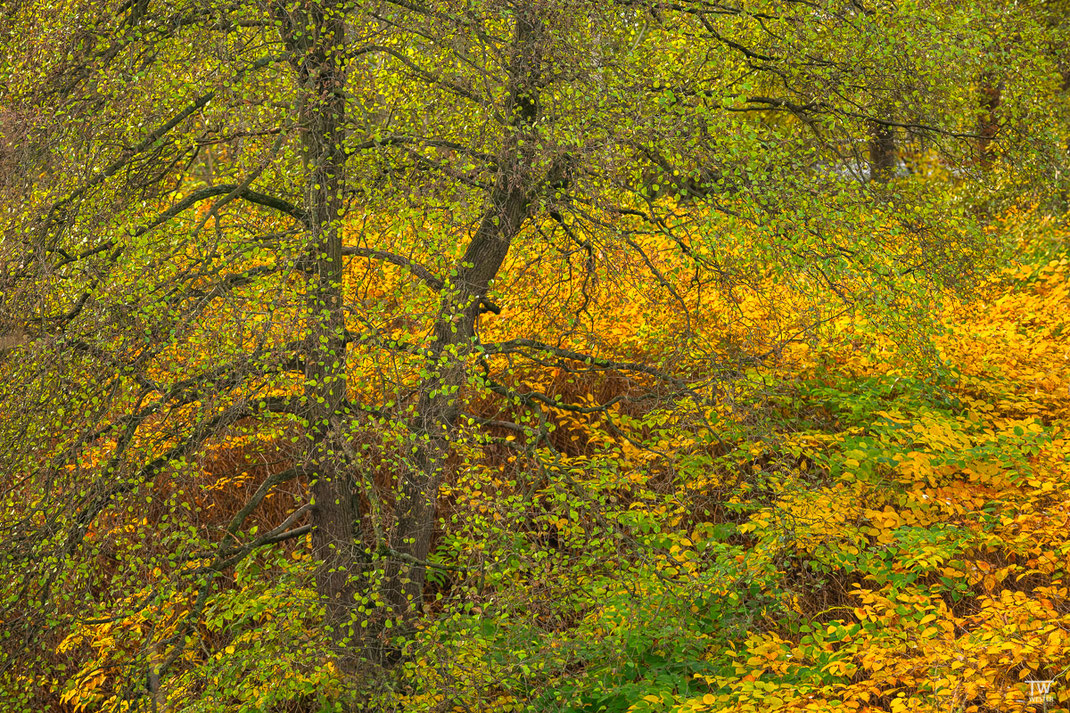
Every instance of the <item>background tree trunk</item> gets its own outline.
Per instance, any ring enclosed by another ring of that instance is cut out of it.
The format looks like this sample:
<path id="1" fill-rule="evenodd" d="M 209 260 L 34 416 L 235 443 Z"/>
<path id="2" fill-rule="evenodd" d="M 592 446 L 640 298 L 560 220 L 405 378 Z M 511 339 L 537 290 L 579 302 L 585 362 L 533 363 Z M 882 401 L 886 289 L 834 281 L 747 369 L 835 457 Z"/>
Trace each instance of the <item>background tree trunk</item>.
<path id="1" fill-rule="evenodd" d="M 985 72 L 979 79 L 980 111 L 977 130 L 978 163 L 982 169 L 988 170 L 993 167 L 995 160 L 995 143 L 1000 127 L 997 115 L 1002 93 L 1002 83 L 991 73 Z"/>
<path id="2" fill-rule="evenodd" d="M 870 180 L 884 182 L 890 179 L 894 174 L 897 158 L 894 127 L 880 121 L 871 120 L 869 145 Z"/>

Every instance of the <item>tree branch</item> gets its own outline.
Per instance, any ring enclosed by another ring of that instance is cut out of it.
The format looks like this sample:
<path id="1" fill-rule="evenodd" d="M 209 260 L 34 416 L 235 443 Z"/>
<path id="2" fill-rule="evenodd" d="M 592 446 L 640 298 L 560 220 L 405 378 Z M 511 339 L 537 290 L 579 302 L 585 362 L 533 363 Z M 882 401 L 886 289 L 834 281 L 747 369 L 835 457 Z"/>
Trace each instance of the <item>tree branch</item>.
<path id="1" fill-rule="evenodd" d="M 342 251 L 343 256 L 352 256 L 385 261 L 403 268 L 407 270 L 422 281 L 429 287 L 436 291 L 442 290 L 445 284 L 443 280 L 435 275 L 426 267 L 400 255 L 386 251 L 357 246 L 343 246 Z"/>

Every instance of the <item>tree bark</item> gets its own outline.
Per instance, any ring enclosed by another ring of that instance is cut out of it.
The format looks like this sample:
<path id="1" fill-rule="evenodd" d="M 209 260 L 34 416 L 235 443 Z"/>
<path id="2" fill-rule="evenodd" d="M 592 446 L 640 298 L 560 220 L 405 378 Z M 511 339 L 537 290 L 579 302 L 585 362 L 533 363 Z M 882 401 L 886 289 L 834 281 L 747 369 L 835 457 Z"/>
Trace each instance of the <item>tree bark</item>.
<path id="1" fill-rule="evenodd" d="M 387 574 L 387 600 L 396 614 L 404 618 L 419 609 L 427 570 L 421 563 L 427 559 L 434 527 L 435 506 L 449 435 L 458 412 L 458 398 L 468 379 L 467 360 L 475 346 L 476 325 L 492 280 L 498 273 L 515 238 L 530 215 L 532 203 L 540 182 L 535 173 L 535 127 L 539 114 L 538 94 L 546 28 L 535 9 L 523 3 L 517 5 L 505 116 L 509 119 L 497 161 L 499 168 L 486 207 L 456 271 L 455 281 L 445 287 L 431 347 L 435 375 L 422 385 L 417 408 L 416 436 L 418 440 L 414 467 L 404 473 L 397 502 L 397 526 L 393 549 L 405 557 L 391 562 Z"/>
<path id="2" fill-rule="evenodd" d="M 345 75 L 343 59 L 345 32 L 344 14 L 340 4 L 324 1 L 296 11 L 276 10 L 304 92 L 298 118 L 302 146 L 309 173 L 306 195 L 310 254 L 306 301 L 307 323 L 304 345 L 307 465 L 312 476 L 311 491 L 312 549 L 319 563 L 316 575 L 317 589 L 325 604 L 327 621 L 343 661 L 352 663 L 355 651 L 346 629 L 354 604 L 355 590 L 351 582 L 358 553 L 354 536 L 356 518 L 350 481 L 336 438 L 335 426 L 341 419 L 347 392 L 345 328 L 342 287 L 342 239 L 337 226 L 342 211 L 346 158 L 343 145 L 346 110 L 344 97 Z"/>
<path id="3" fill-rule="evenodd" d="M 890 179 L 893 175 L 897 159 L 894 128 L 885 123 L 877 121 L 870 121 L 869 155 L 870 171 L 870 180 L 884 182 Z"/>

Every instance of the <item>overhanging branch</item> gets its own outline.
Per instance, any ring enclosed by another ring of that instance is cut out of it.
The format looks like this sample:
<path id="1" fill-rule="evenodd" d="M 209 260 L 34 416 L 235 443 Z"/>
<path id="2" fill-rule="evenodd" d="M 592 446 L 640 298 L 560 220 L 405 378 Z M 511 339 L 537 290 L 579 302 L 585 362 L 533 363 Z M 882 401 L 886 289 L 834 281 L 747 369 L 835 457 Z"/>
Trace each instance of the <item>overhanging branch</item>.
<path id="1" fill-rule="evenodd" d="M 343 246 L 342 251 L 343 256 L 353 256 L 384 261 L 406 269 L 433 290 L 440 291 L 445 285 L 444 281 L 435 275 L 426 267 L 406 257 L 386 251 L 371 248 L 355 246 Z"/>

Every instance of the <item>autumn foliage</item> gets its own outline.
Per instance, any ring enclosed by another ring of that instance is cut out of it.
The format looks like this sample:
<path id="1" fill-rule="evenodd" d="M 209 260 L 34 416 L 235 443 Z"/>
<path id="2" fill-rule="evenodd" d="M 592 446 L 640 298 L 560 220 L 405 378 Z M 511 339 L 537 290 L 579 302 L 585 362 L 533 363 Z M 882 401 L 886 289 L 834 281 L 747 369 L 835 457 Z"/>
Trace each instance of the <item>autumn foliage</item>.
<path id="1" fill-rule="evenodd" d="M 518 712 L 1013 711 L 1070 709 L 1070 228 L 1067 224 L 1065 22 L 1053 3 L 856 2 L 493 0 L 21 1 L 0 17 L 0 669 L 0 710 L 75 713 L 274 711 Z"/>
<path id="2" fill-rule="evenodd" d="M 515 421 L 477 397 L 441 495 L 425 609 L 403 665 L 371 688 L 376 700 L 397 710 L 756 711 L 779 710 L 1025 710 L 1026 680 L 1053 680 L 1054 711 L 1070 694 L 1063 684 L 1070 661 L 1068 416 L 1070 412 L 1066 235 L 1060 224 L 1033 213 L 1010 213 L 998 226 L 1013 236 L 1025 258 L 996 274 L 978 302 L 949 302 L 939 311 L 943 327 L 924 361 L 897 348 L 896 335 L 844 314 L 829 329 L 830 338 L 787 344 L 761 361 L 739 361 L 731 351 L 789 329 L 802 298 L 772 284 L 740 292 L 733 309 L 712 300 L 689 327 L 668 316 L 657 294 L 625 280 L 598 283 L 584 317 L 618 354 L 664 358 L 682 334 L 720 345 L 691 371 L 694 396 L 664 397 L 655 381 L 556 358 L 510 376 L 509 389 L 559 396 L 567 407 L 547 406 L 543 431 L 506 428 Z M 46 669 L 6 671 L 8 690 L 47 691 L 56 711 L 128 710 L 121 671 L 178 629 L 193 640 L 165 694 L 176 706 L 199 710 L 317 710 L 347 700 L 345 679 L 326 654 L 307 541 L 266 548 L 228 572 L 192 629 L 182 621 L 197 592 L 154 589 L 167 567 L 194 567 L 198 559 L 153 556 L 152 534 L 167 511 L 97 526 L 89 535 L 110 558 L 144 557 L 143 586 L 118 605 L 123 616 L 75 616 L 48 645 Z M 286 431 L 249 420 L 212 448 L 197 471 L 157 484 L 156 500 L 199 513 L 196 522 L 210 541 L 249 491 L 293 460 Z M 266 527 L 298 508 L 306 486 L 298 479 L 263 503 L 249 527 Z M 509 336 L 515 306 L 541 297 L 519 265 L 508 298 L 488 328 Z M 389 439 L 366 439 L 367 479 L 393 479 Z M 368 299 L 395 299 L 391 282 L 362 289 L 355 269 L 352 284 Z M 672 245 L 652 243 L 646 252 L 666 270 L 673 269 Z M 614 402 L 620 405 L 586 414 L 571 404 Z M 374 370 L 354 383 L 374 385 L 376 364 L 352 366 Z M 722 390 L 712 407 L 701 389 Z M 710 365 L 733 364 L 730 378 Z M 700 301 L 698 288 L 677 297 Z"/>

